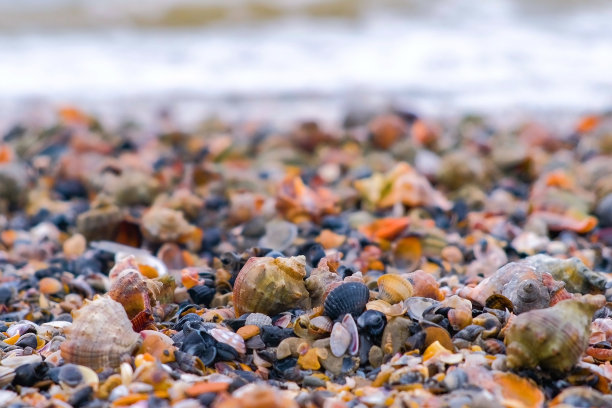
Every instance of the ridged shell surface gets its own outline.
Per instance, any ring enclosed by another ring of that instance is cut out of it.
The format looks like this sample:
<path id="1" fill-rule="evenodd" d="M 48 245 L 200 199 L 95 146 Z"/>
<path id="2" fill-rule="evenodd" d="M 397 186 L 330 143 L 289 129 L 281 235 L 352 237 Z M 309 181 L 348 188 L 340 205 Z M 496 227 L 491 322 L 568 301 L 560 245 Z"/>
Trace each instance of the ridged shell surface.
<path id="1" fill-rule="evenodd" d="M 237 317 L 245 313 L 261 313 L 271 316 L 293 308 L 310 308 L 309 294 L 305 286 L 304 279 L 306 272 L 305 268 L 306 264 L 304 255 L 290 258 L 254 257 L 250 258 L 240 271 L 235 281 L 233 291 L 233 302 Z"/>
<path id="2" fill-rule="evenodd" d="M 507 363 L 510 368 L 534 368 L 539 365 L 544 370 L 561 371 L 567 371 L 576 364 L 588 345 L 591 322 L 594 312 L 605 303 L 603 296 L 594 296 L 588 295 L 583 299 L 562 301 L 550 308 L 530 311 L 515 317 L 507 331 L 505 339 L 507 347 Z"/>
<path id="3" fill-rule="evenodd" d="M 96 370 L 102 368 L 119 366 L 123 355 L 130 354 L 139 346 L 140 336 L 132 330 L 132 325 L 122 305 L 107 297 L 100 297 L 86 304 L 78 310 L 73 313 L 73 324 L 67 332 L 67 339 L 61 346 L 61 355 L 68 362 L 86 366 Z"/>
<path id="4" fill-rule="evenodd" d="M 369 289 L 365 284 L 357 282 L 349 282 L 340 285 L 330 292 L 324 303 L 324 310 L 325 314 L 334 320 L 343 315 L 348 313 L 356 315 L 360 314 L 364 309 L 369 299 Z"/>

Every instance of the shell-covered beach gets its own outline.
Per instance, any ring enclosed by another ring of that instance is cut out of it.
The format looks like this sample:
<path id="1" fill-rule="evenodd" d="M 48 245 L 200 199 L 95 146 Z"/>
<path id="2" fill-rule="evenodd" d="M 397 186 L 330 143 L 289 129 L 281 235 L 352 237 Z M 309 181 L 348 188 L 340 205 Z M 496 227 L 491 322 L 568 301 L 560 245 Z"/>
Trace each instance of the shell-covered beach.
<path id="1" fill-rule="evenodd" d="M 69 407 L 317 407 L 610 406 L 612 319 L 610 315 L 612 252 L 612 121 L 604 114 L 585 115 L 560 132 L 534 119 L 503 130 L 476 116 L 441 122 L 401 110 L 346 116 L 341 126 L 326 126 L 315 121 L 297 122 L 283 130 L 264 122 L 231 123 L 209 118 L 187 133 L 174 123 L 171 112 L 162 113 L 154 132 L 130 121 L 112 128 L 76 107 L 59 108 L 52 127 L 20 122 L 4 135 L 1 147 L 0 292 L 0 401 L 3 406 Z"/>

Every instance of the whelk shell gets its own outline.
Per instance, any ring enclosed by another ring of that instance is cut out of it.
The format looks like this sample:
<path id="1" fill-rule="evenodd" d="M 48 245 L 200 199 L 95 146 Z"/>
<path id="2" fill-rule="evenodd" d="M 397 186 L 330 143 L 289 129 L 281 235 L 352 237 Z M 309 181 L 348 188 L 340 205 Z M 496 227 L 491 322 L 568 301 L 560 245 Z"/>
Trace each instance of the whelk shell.
<path id="1" fill-rule="evenodd" d="M 507 365 L 512 368 L 535 368 L 538 364 L 541 368 L 556 371 L 566 371 L 576 364 L 588 345 L 591 322 L 594 312 L 605 303 L 605 298 L 600 295 L 586 295 L 581 299 L 563 301 L 550 308 L 534 310 L 521 314 L 513 319 L 505 334 L 505 342 L 507 346 Z"/>
<path id="2" fill-rule="evenodd" d="M 82 308 L 73 312 L 73 325 L 65 330 L 67 334 L 67 339 L 61 346 L 61 355 L 68 362 L 86 366 L 96 370 L 102 368 L 119 366 L 123 355 L 130 354 L 139 346 L 140 336 L 132 330 L 132 325 L 122 305 L 108 297 L 100 297 L 90 302 L 88 300 Z"/>

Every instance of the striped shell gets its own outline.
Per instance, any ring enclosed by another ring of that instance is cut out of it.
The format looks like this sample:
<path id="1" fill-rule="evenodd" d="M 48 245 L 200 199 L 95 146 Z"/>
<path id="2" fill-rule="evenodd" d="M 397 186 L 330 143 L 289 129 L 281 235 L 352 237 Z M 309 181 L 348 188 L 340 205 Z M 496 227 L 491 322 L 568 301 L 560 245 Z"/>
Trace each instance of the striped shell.
<path id="1" fill-rule="evenodd" d="M 324 311 L 327 316 L 334 320 L 348 313 L 356 315 L 360 314 L 364 309 L 369 299 L 369 289 L 365 284 L 357 282 L 349 282 L 342 284 L 331 291 L 325 300 L 324 305 Z"/>
<path id="2" fill-rule="evenodd" d="M 131 323 L 122 305 L 107 297 L 100 297 L 90 302 L 86 302 L 83 307 L 73 312 L 73 325 L 65 330 L 68 339 L 60 346 L 62 357 L 68 362 L 86 366 L 95 370 L 107 367 L 116 367 L 120 365 L 122 355 L 129 355 L 139 346 L 140 336 L 133 331 Z"/>
<path id="3" fill-rule="evenodd" d="M 386 301 L 391 304 L 398 303 L 412 296 L 413 292 L 412 284 L 407 280 L 398 275 L 391 274 L 387 274 L 379 277 L 377 281 L 379 292 L 379 298 Z"/>

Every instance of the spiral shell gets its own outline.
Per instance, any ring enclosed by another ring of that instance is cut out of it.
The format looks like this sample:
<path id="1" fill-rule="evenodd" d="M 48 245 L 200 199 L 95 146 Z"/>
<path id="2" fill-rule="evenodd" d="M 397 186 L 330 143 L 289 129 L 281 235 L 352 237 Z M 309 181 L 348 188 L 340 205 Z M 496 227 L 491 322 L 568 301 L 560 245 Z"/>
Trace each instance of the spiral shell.
<path id="1" fill-rule="evenodd" d="M 379 298 L 386 301 L 391 304 L 398 303 L 412 296 L 413 292 L 413 288 L 410 282 L 398 275 L 389 274 L 380 276 L 377 281 L 379 292 Z"/>
<path id="2" fill-rule="evenodd" d="M 537 269 L 551 274 L 554 279 L 565 282 L 566 288 L 569 292 L 586 294 L 605 290 L 606 279 L 603 274 L 590 270 L 579 258 L 561 259 L 556 258 L 543 254 L 539 254 L 522 260 Z"/>
<path id="3" fill-rule="evenodd" d="M 513 306 L 514 313 L 519 314 L 531 310 L 544 308 L 550 306 L 552 294 L 555 294 L 564 287 L 564 282 L 557 281 L 547 272 L 536 268 L 527 262 L 522 261 L 509 263 L 500 268 L 492 275 L 482 281 L 474 289 L 464 288 L 459 294 L 483 305 L 487 305 L 487 300 L 495 295 L 501 295 L 510 300 Z"/>
<path id="4" fill-rule="evenodd" d="M 68 362 L 86 366 L 95 370 L 106 367 L 118 367 L 122 356 L 131 354 L 140 344 L 140 336 L 132 330 L 132 325 L 122 305 L 108 297 L 100 297 L 90 302 L 88 300 L 83 307 L 73 312 L 73 325 L 65 330 L 68 339 L 60 346 L 62 357 Z"/>
<path id="5" fill-rule="evenodd" d="M 360 314 L 364 309 L 369 299 L 369 290 L 365 284 L 357 282 L 349 282 L 340 285 L 331 291 L 325 300 L 324 305 L 324 311 L 327 316 L 334 320 L 343 315 L 348 313 L 356 315 Z"/>
<path id="6" fill-rule="evenodd" d="M 287 258 L 257 257 L 250 258 L 240 271 L 235 281 L 233 291 L 233 302 L 237 317 L 245 313 L 262 313 L 268 315 L 274 315 L 292 308 L 310 308 L 310 302 L 309 295 L 304 283 L 306 261 L 304 256 Z"/>
<path id="7" fill-rule="evenodd" d="M 598 308 L 605 304 L 605 298 L 600 295 L 587 295 L 580 299 L 562 301 L 550 308 L 534 310 L 522 314 L 513 319 L 505 334 L 505 341 L 507 348 L 507 365 L 512 368 L 534 368 L 539 365 L 543 369 L 558 371 L 566 371 L 576 364 L 588 345 L 591 321 L 594 313 Z"/>

